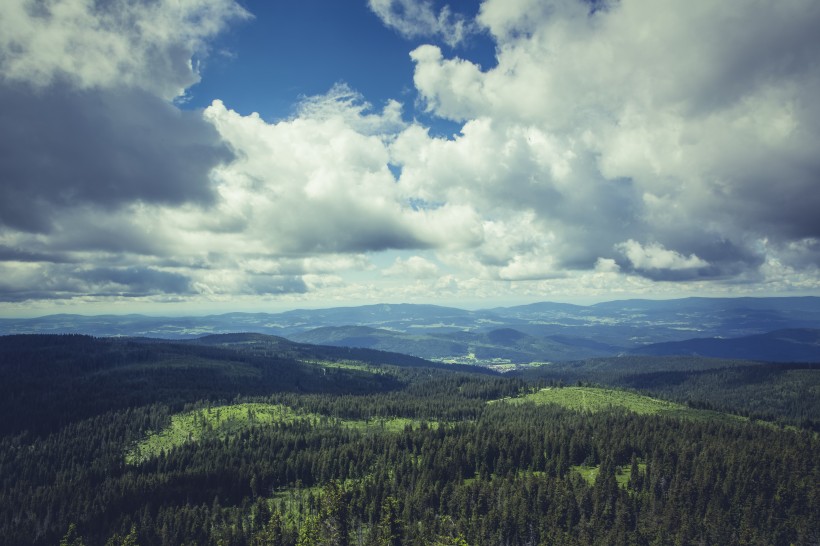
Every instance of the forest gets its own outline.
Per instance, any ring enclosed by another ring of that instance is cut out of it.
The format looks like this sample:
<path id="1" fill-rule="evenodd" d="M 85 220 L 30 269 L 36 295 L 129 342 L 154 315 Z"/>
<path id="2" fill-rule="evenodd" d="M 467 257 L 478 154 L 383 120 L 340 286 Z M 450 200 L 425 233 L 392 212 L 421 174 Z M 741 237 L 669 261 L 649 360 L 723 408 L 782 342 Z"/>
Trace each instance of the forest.
<path id="1" fill-rule="evenodd" d="M 0 538 L 8 545 L 318 545 L 809 544 L 820 544 L 820 410 L 820 366 L 645 356 L 564 363 L 504 375 L 476 367 L 436 364 L 412 357 L 369 350 L 310 346 L 259 334 L 215 336 L 182 342 L 73 335 L 0 336 L 0 498 Z"/>

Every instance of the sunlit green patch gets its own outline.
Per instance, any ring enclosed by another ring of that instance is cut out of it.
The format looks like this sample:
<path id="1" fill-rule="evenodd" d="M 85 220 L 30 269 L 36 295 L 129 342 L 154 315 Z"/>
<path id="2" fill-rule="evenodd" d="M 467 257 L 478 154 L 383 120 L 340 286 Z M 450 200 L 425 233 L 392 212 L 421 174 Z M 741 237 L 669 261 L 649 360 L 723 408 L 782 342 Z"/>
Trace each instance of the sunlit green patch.
<path id="1" fill-rule="evenodd" d="M 385 419 L 375 419 L 366 421 L 362 420 L 340 420 L 341 424 L 355 429 L 373 431 L 381 431 L 394 433 L 404 431 L 408 426 L 415 430 L 420 428 L 423 425 L 421 420 L 400 417 Z M 440 424 L 437 422 L 428 422 L 424 424 L 430 428 L 437 428 Z"/>
<path id="2" fill-rule="evenodd" d="M 572 468 L 570 469 L 577 473 L 590 485 L 594 484 L 600 471 L 600 466 L 593 466 L 578 465 L 570 467 Z"/>
<path id="3" fill-rule="evenodd" d="M 314 413 L 298 413 L 285 405 L 255 403 L 244 403 L 233 405 L 210 407 L 171 416 L 171 424 L 157 432 L 150 431 L 145 438 L 125 454 L 125 462 L 134 466 L 179 446 L 208 439 L 223 439 L 237 434 L 247 429 L 279 423 L 291 423 L 297 420 L 307 421 L 313 426 L 324 427 L 341 426 L 368 432 L 398 433 L 409 427 L 417 429 L 425 425 L 434 428 L 440 425 L 413 419 L 400 417 L 363 420 L 337 419 Z"/>
<path id="4" fill-rule="evenodd" d="M 546 404 L 553 403 L 573 410 L 590 413 L 603 411 L 615 408 L 621 408 L 641 414 L 655 414 L 686 411 L 690 410 L 686 406 L 637 394 L 619 390 L 587 387 L 566 387 L 562 388 L 548 388 L 517 398 L 505 399 L 509 403 L 518 404 L 526 402 L 533 402 L 537 404 Z"/>
<path id="5" fill-rule="evenodd" d="M 600 465 L 592 466 L 581 465 L 571 466 L 571 470 L 577 473 L 590 485 L 594 484 L 600 472 Z M 632 470 L 630 465 L 616 467 L 615 476 L 616 481 L 621 488 L 626 488 L 631 478 Z M 639 462 L 637 466 L 640 474 L 646 474 L 646 463 Z"/>
<path id="6" fill-rule="evenodd" d="M 643 415 L 661 415 L 679 417 L 691 419 L 700 419 L 742 421 L 746 418 L 713 411 L 694 409 L 681 404 L 620 390 L 591 387 L 564 387 L 562 388 L 548 388 L 516 398 L 506 398 L 504 402 L 514 404 L 532 403 L 539 404 L 556 404 L 566 408 L 581 412 L 594 413 L 615 409 L 622 409 Z"/>
<path id="7" fill-rule="evenodd" d="M 358 361 L 350 361 L 346 360 L 342 361 L 312 360 L 301 360 L 303 363 L 317 366 L 328 369 L 345 369 L 363 371 L 375 374 L 387 373 L 377 367 L 364 364 Z"/>
<path id="8" fill-rule="evenodd" d="M 252 403 L 205 408 L 172 416 L 170 424 L 159 432 L 149 432 L 145 438 L 125 455 L 126 464 L 137 464 L 184 444 L 212 438 L 224 438 L 255 426 L 260 426 L 280 422 L 292 422 L 298 418 L 309 418 L 309 416 L 300 416 L 289 407 L 281 405 Z"/>

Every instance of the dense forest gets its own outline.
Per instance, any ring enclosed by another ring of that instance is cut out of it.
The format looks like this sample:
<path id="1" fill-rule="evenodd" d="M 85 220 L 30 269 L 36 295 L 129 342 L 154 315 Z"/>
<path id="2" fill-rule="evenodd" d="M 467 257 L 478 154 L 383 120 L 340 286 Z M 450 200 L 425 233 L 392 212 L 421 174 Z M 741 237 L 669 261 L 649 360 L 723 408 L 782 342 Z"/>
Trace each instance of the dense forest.
<path id="1" fill-rule="evenodd" d="M 133 339 L 97 339 L 84 336 L 0 336 L 0 402 L 5 413 L 0 435 L 0 534 L 3 544 L 20 545 L 327 545 L 756 544 L 820 544 L 820 441 L 815 430 L 818 367 L 783 368 L 785 374 L 798 373 L 815 401 L 796 407 L 787 382 L 774 371 L 749 372 L 754 363 L 659 360 L 612 363 L 569 364 L 514 377 L 467 367 L 436 365 L 401 355 L 293 344 L 279 338 L 237 335 L 174 343 Z M 565 393 L 613 393 L 591 386 L 617 383 L 630 391 L 629 404 L 647 391 L 690 408 L 668 415 L 620 405 L 580 410 L 538 401 L 533 394 L 571 384 L 589 388 L 562 388 Z M 707 374 L 717 374 L 719 389 L 740 394 L 709 405 Z M 768 396 L 753 410 L 747 394 L 766 391 Z M 735 414 L 725 417 L 696 408 L 705 405 Z"/>

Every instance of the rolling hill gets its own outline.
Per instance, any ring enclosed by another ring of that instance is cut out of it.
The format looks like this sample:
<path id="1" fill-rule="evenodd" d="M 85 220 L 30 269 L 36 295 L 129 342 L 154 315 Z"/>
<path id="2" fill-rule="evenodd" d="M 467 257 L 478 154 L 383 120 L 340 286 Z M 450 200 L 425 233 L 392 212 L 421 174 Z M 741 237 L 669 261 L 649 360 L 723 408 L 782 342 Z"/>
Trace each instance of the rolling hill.
<path id="1" fill-rule="evenodd" d="M 621 300 L 585 306 L 545 302 L 472 311 L 432 305 L 388 304 L 268 313 L 233 313 L 195 317 L 150 317 L 139 315 L 111 315 L 97 316 L 57 315 L 26 319 L 0 319 L 0 334 L 45 333 L 78 333 L 99 336 L 145 337 L 182 340 L 199 338 L 205 335 L 244 332 L 278 336 L 299 342 L 396 352 L 439 361 L 492 365 L 501 363 L 526 364 L 533 362 L 573 360 L 624 354 L 697 354 L 733 358 L 780 361 L 820 361 L 820 345 L 812 341 L 812 331 L 820 330 L 820 297 L 787 298 L 689 298 L 674 300 Z"/>

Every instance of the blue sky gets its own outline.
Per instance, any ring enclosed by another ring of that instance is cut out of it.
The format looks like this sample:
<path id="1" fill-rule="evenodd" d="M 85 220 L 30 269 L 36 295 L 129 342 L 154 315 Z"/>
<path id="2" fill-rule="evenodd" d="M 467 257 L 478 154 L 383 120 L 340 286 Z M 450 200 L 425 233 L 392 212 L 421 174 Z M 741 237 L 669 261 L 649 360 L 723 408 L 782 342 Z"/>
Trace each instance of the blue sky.
<path id="1" fill-rule="evenodd" d="M 378 103 L 409 93 L 412 86 L 412 66 L 405 41 L 396 33 L 385 27 L 365 3 L 354 3 L 307 1 L 303 2 L 247 2 L 242 4 L 253 14 L 253 19 L 237 25 L 214 44 L 218 51 L 207 60 L 203 81 L 189 89 L 190 106 L 204 108 L 215 99 L 223 99 L 244 115 L 258 111 L 267 119 L 280 119 L 290 117 L 300 97 L 324 94 L 337 82 L 346 82 Z"/>
<path id="2" fill-rule="evenodd" d="M 221 99 L 233 109 L 244 114 L 255 112 L 270 121 L 291 117 L 301 98 L 324 94 L 337 83 L 345 83 L 362 94 L 371 103 L 378 106 L 392 99 L 403 101 L 407 109 L 405 117 L 419 119 L 438 133 L 449 135 L 461 128 L 458 124 L 430 115 L 422 108 L 413 107 L 417 96 L 413 81 L 413 63 L 408 52 L 425 43 L 437 43 L 449 54 L 469 59 L 485 68 L 495 66 L 495 46 L 488 33 L 475 33 L 461 43 L 451 46 L 431 35 L 405 36 L 387 26 L 364 2 L 341 2 L 329 0 L 307 0 L 299 2 L 269 1 L 241 2 L 253 18 L 228 30 L 214 41 L 211 54 L 203 61 L 202 81 L 192 86 L 186 93 L 185 108 L 205 108 L 215 99 Z M 457 4 L 454 12 L 466 18 L 475 18 L 480 5 L 479 1 L 462 1 Z M 433 11 L 440 11 L 447 3 L 431 4 Z"/>
<path id="3" fill-rule="evenodd" d="M 819 4 L 813 0 L 751 1 L 742 8 L 710 0 L 664 3 L 648 0 L 487 0 L 477 1 L 373 0 L 280 2 L 217 0 L 114 0 L 110 2 L 9 0 L 0 20 L 0 316 L 39 315 L 57 312 L 179 314 L 392 302 L 419 302 L 478 307 L 546 300 L 584 302 L 639 297 L 820 294 L 820 123 Z"/>

